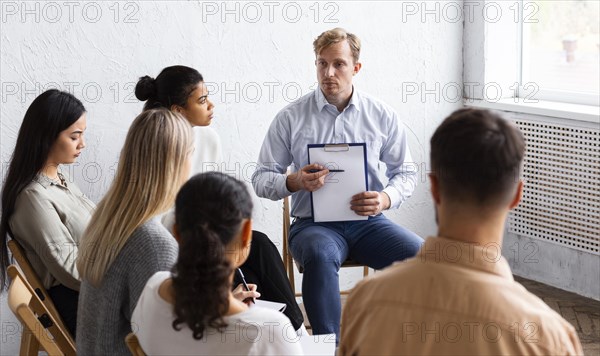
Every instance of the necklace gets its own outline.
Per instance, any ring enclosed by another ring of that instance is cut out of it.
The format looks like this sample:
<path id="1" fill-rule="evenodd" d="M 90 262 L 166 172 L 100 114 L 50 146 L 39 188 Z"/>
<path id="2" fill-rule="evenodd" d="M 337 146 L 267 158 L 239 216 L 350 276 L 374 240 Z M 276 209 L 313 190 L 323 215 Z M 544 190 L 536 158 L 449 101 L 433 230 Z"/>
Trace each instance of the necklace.
<path id="1" fill-rule="evenodd" d="M 58 177 L 60 181 L 60 184 L 65 187 L 67 186 L 65 177 L 60 173 L 58 173 Z"/>
<path id="2" fill-rule="evenodd" d="M 67 186 L 67 180 L 64 178 L 66 177 L 61 174 L 63 173 L 58 172 L 58 178 L 60 181 L 60 185 L 61 185 L 66 188 Z"/>
<path id="3" fill-rule="evenodd" d="M 60 173 L 58 173 L 56 178 L 52 178 L 44 174 L 43 175 L 46 179 L 55 184 L 60 185 L 64 187 L 67 187 L 67 185 L 65 177 Z"/>

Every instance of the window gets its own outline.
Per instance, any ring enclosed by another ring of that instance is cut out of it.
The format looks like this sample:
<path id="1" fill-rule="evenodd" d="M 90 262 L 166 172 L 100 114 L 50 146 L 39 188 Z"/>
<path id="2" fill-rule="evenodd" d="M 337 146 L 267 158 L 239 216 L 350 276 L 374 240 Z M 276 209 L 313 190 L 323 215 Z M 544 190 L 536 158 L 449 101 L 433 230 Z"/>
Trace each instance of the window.
<path id="1" fill-rule="evenodd" d="M 542 0 L 532 1 L 524 0 L 522 7 L 522 49 L 521 84 L 518 97 L 599 106 L 600 84 L 600 37 L 599 33 L 600 19 L 600 0 L 576 0 L 554 1 Z"/>

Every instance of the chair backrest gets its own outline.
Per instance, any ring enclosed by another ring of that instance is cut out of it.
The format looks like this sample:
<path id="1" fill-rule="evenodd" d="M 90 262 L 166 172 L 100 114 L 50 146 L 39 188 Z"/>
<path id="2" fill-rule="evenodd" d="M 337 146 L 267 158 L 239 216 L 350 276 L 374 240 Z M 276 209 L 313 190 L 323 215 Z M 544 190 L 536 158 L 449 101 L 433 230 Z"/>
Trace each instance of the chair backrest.
<path id="1" fill-rule="evenodd" d="M 68 336 L 65 329 L 60 326 L 50 313 L 44 304 L 15 265 L 10 265 L 7 270 L 8 275 L 11 281 L 8 292 L 8 305 L 12 311 L 22 324 L 24 329 L 22 337 L 26 337 L 26 333 L 32 335 L 39 344 L 40 347 L 50 355 L 65 355 L 67 356 L 76 355 L 75 346 Z M 37 350 L 21 350 L 19 354 L 37 355 Z"/>
<path id="2" fill-rule="evenodd" d="M 126 336 L 125 341 L 130 351 L 133 356 L 146 356 L 146 355 L 142 348 L 136 335 L 132 332 Z"/>
<path id="3" fill-rule="evenodd" d="M 74 339 L 66 327 L 52 300 L 43 285 L 39 277 L 33 268 L 26 255 L 21 245 L 16 240 L 10 239 L 7 244 L 14 258 L 17 262 L 25 278 L 36 294 L 59 325 L 66 333 L 72 344 L 74 344 Z"/>

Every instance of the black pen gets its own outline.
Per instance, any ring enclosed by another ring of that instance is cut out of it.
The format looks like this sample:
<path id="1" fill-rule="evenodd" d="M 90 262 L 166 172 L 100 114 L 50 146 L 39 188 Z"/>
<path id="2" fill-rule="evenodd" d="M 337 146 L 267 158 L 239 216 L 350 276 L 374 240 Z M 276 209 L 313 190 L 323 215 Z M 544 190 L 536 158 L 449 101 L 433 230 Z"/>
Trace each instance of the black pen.
<path id="1" fill-rule="evenodd" d="M 246 291 L 250 291 L 250 289 L 246 281 L 243 273 L 241 269 L 239 267 L 237 270 L 242 280 L 243 285 Z M 247 302 L 248 298 L 254 305 L 255 303 L 255 302 L 254 298 L 249 297 L 243 300 L 245 301 L 242 302 Z"/>
<path id="2" fill-rule="evenodd" d="M 345 172 L 345 170 L 337 169 L 329 169 L 329 172 L 332 173 L 338 173 Z M 309 173 L 316 173 L 322 171 L 319 169 L 311 169 L 310 168 Z"/>

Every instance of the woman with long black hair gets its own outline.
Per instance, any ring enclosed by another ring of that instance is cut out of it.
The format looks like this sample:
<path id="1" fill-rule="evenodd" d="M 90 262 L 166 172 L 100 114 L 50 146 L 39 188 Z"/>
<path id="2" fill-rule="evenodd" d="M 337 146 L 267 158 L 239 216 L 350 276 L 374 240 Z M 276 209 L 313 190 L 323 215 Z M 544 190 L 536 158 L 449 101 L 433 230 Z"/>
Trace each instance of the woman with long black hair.
<path id="1" fill-rule="evenodd" d="M 61 165 L 74 163 L 85 146 L 84 135 L 86 128 L 86 112 L 82 102 L 69 93 L 53 89 L 40 94 L 29 107 L 22 122 L 2 192 L 2 213 L 0 223 L 0 290 L 7 285 L 5 272 L 9 262 L 7 244 L 8 237 L 15 239 L 24 248 L 26 256 L 47 290 L 70 333 L 75 336 L 77 305 L 80 285 L 79 276 L 75 263 L 80 239 L 94 209 L 94 205 L 61 169 Z"/>

